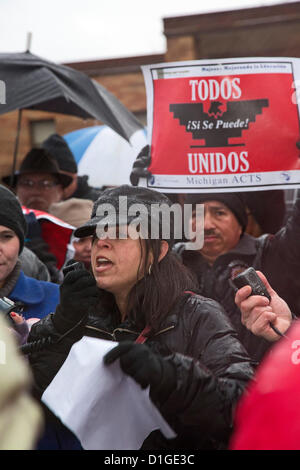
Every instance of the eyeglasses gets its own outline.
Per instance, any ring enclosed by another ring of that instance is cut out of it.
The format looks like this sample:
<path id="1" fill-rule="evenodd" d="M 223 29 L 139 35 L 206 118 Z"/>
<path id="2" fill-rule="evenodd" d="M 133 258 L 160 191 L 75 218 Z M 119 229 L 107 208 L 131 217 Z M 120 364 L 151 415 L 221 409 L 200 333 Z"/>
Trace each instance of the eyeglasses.
<path id="1" fill-rule="evenodd" d="M 29 189 L 30 188 L 32 188 L 37 187 L 42 190 L 49 190 L 58 185 L 59 183 L 54 181 L 48 180 L 33 181 L 29 179 L 26 179 L 18 181 L 18 186 Z"/>

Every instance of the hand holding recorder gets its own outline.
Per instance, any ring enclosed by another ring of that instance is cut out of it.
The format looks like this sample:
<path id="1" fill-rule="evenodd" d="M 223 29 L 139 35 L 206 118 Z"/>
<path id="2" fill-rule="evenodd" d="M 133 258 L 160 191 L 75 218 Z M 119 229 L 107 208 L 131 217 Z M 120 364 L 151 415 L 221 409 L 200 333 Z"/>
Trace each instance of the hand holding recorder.
<path id="1" fill-rule="evenodd" d="M 262 273 L 251 268 L 250 276 L 245 275 L 240 284 L 238 278 L 235 284 L 239 289 L 236 294 L 235 298 L 235 302 L 241 311 L 241 318 L 242 324 L 246 326 L 253 334 L 260 336 L 271 342 L 277 341 L 287 331 L 291 324 L 292 320 L 292 314 L 287 304 L 272 288 L 266 278 Z"/>

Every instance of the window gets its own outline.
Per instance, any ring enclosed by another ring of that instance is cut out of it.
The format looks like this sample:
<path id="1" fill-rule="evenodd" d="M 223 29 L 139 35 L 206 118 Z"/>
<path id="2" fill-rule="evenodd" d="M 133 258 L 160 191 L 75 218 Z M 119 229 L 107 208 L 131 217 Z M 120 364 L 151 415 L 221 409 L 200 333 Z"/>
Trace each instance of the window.
<path id="1" fill-rule="evenodd" d="M 47 120 L 43 120 L 31 121 L 30 124 L 31 139 L 32 147 L 41 147 L 42 142 L 50 136 L 51 134 L 56 133 L 55 120 L 53 119 L 49 119 Z"/>

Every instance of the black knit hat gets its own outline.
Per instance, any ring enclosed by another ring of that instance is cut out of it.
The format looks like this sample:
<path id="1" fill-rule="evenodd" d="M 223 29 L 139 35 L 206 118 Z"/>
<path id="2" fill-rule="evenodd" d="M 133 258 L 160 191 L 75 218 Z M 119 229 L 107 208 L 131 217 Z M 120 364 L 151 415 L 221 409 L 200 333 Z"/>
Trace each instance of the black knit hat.
<path id="1" fill-rule="evenodd" d="M 51 134 L 42 144 L 42 148 L 46 149 L 50 154 L 54 158 L 58 165 L 60 170 L 76 174 L 78 170 L 76 161 L 72 152 L 67 143 L 63 137 L 57 134 Z"/>
<path id="2" fill-rule="evenodd" d="M 27 230 L 27 224 L 25 218 L 23 214 L 22 208 L 18 200 L 14 194 L 8 189 L 0 184 L 0 225 L 7 227 L 14 231 L 18 237 L 20 241 L 20 247 L 19 254 L 22 251 Z"/>
<path id="3" fill-rule="evenodd" d="M 19 176 L 20 175 L 31 173 L 48 173 L 52 174 L 57 177 L 58 181 L 64 187 L 68 186 L 72 181 L 72 177 L 61 173 L 57 163 L 45 149 L 39 148 L 32 148 L 26 155 L 24 159 L 21 164 L 20 169 L 14 175 L 12 186 L 15 187 Z M 2 179 L 5 184 L 10 185 L 10 176 L 7 176 Z"/>
<path id="4" fill-rule="evenodd" d="M 157 207 L 164 204 L 170 207 L 172 203 L 167 196 L 162 193 L 147 188 L 128 186 L 130 185 L 121 185 L 121 186 L 103 191 L 100 196 L 94 204 L 90 220 L 74 231 L 74 235 L 79 238 L 90 236 L 94 234 L 97 227 L 104 226 L 107 224 L 107 213 L 104 212 L 110 204 L 115 210 L 117 225 L 127 225 L 132 221 L 136 219 L 137 215 L 130 215 L 129 210 L 135 204 L 142 205 L 146 212 L 148 223 L 149 234 L 150 232 L 151 224 L 154 220 L 158 222 L 159 226 L 159 238 L 167 241 L 170 246 L 174 243 L 174 227 L 170 223 L 170 232 L 167 236 L 163 233 L 162 226 L 162 218 L 161 213 L 155 216 L 151 210 L 153 204 Z M 119 198 L 126 196 L 126 202 L 123 207 Z M 101 213 L 98 211 L 104 209 Z M 172 213 L 171 218 L 172 221 Z"/>
<path id="5" fill-rule="evenodd" d="M 208 201 L 213 201 L 213 200 L 221 202 L 229 208 L 235 216 L 242 228 L 243 233 L 246 228 L 248 220 L 246 209 L 246 204 L 243 195 L 239 193 L 203 193 L 201 194 L 189 194 L 186 196 L 185 203 L 188 204 L 199 204 L 204 203 Z"/>

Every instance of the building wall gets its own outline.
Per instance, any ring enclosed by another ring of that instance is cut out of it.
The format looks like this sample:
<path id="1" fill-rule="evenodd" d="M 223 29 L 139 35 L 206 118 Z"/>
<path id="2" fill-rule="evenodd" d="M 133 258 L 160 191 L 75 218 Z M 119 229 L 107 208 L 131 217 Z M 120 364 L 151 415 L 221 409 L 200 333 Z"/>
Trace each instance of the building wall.
<path id="1" fill-rule="evenodd" d="M 295 2 L 266 7 L 253 8 L 215 13 L 168 18 L 164 20 L 164 30 L 167 40 L 166 60 L 170 61 L 177 60 L 235 57 L 260 56 L 283 56 L 298 57 L 300 49 L 300 2 Z"/>
<path id="2" fill-rule="evenodd" d="M 300 57 L 300 2 L 288 4 L 215 13 L 168 18 L 164 19 L 164 31 L 167 41 L 167 46 L 165 54 L 152 55 L 66 64 L 91 76 L 112 93 L 130 110 L 143 120 L 146 112 L 146 96 L 143 77 L 141 70 L 141 65 L 170 61 L 191 60 L 209 58 L 261 56 L 277 56 Z M 24 156 L 33 144 L 31 122 L 53 120 L 53 127 L 57 133 L 64 134 L 80 128 L 101 124 L 93 120 L 83 120 L 70 116 L 41 112 L 23 110 L 17 164 L 17 168 Z M 12 165 L 17 130 L 18 112 L 14 112 L 0 116 L 0 177 L 10 173 Z"/>

